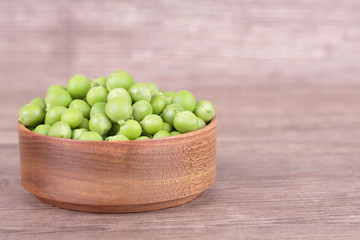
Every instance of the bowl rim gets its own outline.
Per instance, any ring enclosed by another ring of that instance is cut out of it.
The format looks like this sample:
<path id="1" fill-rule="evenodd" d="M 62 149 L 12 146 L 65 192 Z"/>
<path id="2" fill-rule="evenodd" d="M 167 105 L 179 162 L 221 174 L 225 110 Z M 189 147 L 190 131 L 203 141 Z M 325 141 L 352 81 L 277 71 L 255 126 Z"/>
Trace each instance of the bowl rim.
<path id="1" fill-rule="evenodd" d="M 203 133 L 211 130 L 215 128 L 216 128 L 217 123 L 217 119 L 215 115 L 208 125 L 200 129 L 190 132 L 178 135 L 162 138 L 137 140 L 119 141 L 97 141 L 83 140 L 69 139 L 54 137 L 37 133 L 31 130 L 26 127 L 20 122 L 18 122 L 18 135 L 20 135 L 20 132 L 24 132 L 27 134 L 32 135 L 35 137 L 40 137 L 45 139 L 61 141 L 68 142 L 85 143 L 118 144 L 138 144 L 145 143 L 166 141 L 178 139 L 184 139 L 199 135 Z"/>

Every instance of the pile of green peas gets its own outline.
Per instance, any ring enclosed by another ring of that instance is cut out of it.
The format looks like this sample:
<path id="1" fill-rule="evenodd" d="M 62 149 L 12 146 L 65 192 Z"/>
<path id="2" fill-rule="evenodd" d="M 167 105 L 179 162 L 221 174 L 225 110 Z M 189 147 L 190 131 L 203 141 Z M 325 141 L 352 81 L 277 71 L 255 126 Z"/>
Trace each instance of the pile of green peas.
<path id="1" fill-rule="evenodd" d="M 45 98 L 36 98 L 22 107 L 19 112 L 19 121 L 29 129 L 37 133 L 60 138 L 94 141 L 115 141 L 138 140 L 169 137 L 197 130 L 204 127 L 211 121 L 215 114 L 214 106 L 207 100 L 197 101 L 192 93 L 182 90 L 177 92 L 169 91 L 159 91 L 155 83 L 136 83 L 131 75 L 126 70 L 119 70 L 112 73 L 108 78 L 102 77 L 90 80 L 85 75 L 75 75 L 70 78 L 66 87 L 56 84 L 51 86 L 48 90 Z"/>

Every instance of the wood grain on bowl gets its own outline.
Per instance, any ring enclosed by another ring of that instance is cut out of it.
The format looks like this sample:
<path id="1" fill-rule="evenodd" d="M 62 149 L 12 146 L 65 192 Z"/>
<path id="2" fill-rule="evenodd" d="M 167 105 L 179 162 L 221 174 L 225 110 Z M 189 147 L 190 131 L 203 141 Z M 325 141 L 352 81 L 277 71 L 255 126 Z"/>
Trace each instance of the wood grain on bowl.
<path id="1" fill-rule="evenodd" d="M 35 195 L 44 202 L 56 206 L 75 210 L 95 212 L 131 212 L 153 210 L 178 205 L 194 199 L 214 183 L 216 172 L 216 118 L 214 118 L 209 125 L 202 129 L 175 137 L 146 140 L 114 142 L 98 142 L 73 140 L 49 137 L 32 132 L 19 123 L 18 127 L 22 184 L 24 188 Z"/>

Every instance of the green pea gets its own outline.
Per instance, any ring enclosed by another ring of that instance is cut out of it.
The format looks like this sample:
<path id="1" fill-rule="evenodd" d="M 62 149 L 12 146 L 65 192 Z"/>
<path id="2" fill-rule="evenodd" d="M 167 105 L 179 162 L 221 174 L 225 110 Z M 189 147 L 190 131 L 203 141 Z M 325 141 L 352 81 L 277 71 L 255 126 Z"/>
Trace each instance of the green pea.
<path id="1" fill-rule="evenodd" d="M 142 131 L 142 127 L 141 126 L 136 120 L 130 120 L 132 119 L 125 121 L 125 124 L 121 125 L 119 133 L 127 137 L 128 139 L 133 140 L 137 138 L 141 135 Z"/>
<path id="2" fill-rule="evenodd" d="M 113 88 L 109 93 L 107 97 L 107 101 L 109 101 L 113 99 L 118 97 L 123 98 L 129 102 L 131 104 L 132 104 L 132 100 L 130 95 L 128 91 L 123 88 Z"/>
<path id="3" fill-rule="evenodd" d="M 45 116 L 45 124 L 52 125 L 61 120 L 61 116 L 66 109 L 67 111 L 67 108 L 62 106 L 56 106 L 47 111 L 47 112 Z"/>
<path id="4" fill-rule="evenodd" d="M 147 83 L 149 90 L 150 88 L 151 95 L 154 95 L 159 93 L 159 91 L 155 83 L 149 82 Z"/>
<path id="5" fill-rule="evenodd" d="M 164 130 L 168 132 L 171 132 L 172 131 L 172 127 L 169 123 L 165 122 L 164 121 L 162 128 L 162 130 Z"/>
<path id="6" fill-rule="evenodd" d="M 132 114 L 134 119 L 139 122 L 142 120 L 143 120 L 144 117 L 153 113 L 152 105 L 147 101 L 143 100 L 140 100 L 133 104 L 132 109 Z"/>
<path id="7" fill-rule="evenodd" d="M 181 133 L 185 133 L 193 131 L 198 129 L 198 125 L 199 125 L 198 119 L 196 116 L 196 115 L 189 111 L 184 111 L 177 114 L 176 115 L 174 119 L 174 126 L 177 131 Z"/>
<path id="8" fill-rule="evenodd" d="M 162 95 L 154 95 L 152 98 L 150 103 L 151 103 L 153 111 L 154 114 L 158 114 L 158 116 L 162 112 L 166 105 L 166 101 L 164 96 Z"/>
<path id="9" fill-rule="evenodd" d="M 102 86 L 106 88 L 106 81 L 107 81 L 106 77 L 99 77 L 95 79 L 92 79 L 91 86 L 94 87 L 98 86 Z"/>
<path id="10" fill-rule="evenodd" d="M 131 75 L 126 71 L 124 70 L 119 70 L 114 72 L 108 77 L 106 85 L 107 85 L 107 88 L 109 91 L 115 88 L 123 88 L 127 90 L 132 86 L 136 83 L 135 82 Z"/>
<path id="11" fill-rule="evenodd" d="M 110 120 L 106 115 L 102 113 L 98 113 L 90 119 L 89 124 L 89 128 L 91 131 L 99 133 L 100 135 L 104 135 L 108 133 L 112 126 L 112 124 Z"/>
<path id="12" fill-rule="evenodd" d="M 103 140 L 100 134 L 96 132 L 87 131 L 82 133 L 81 134 L 78 139 L 78 140 L 93 141 L 103 141 Z"/>
<path id="13" fill-rule="evenodd" d="M 71 128 L 75 128 L 79 126 L 82 122 L 83 118 L 83 115 L 81 111 L 77 109 L 66 109 L 61 116 L 61 121 L 64 122 L 68 123 Z"/>
<path id="14" fill-rule="evenodd" d="M 82 121 L 78 127 L 79 128 L 84 128 L 89 130 L 89 120 L 87 118 L 83 118 Z"/>
<path id="15" fill-rule="evenodd" d="M 173 97 L 171 102 L 174 104 L 179 104 L 183 106 L 185 110 L 189 111 L 193 111 L 195 109 L 196 103 L 195 96 L 194 98 L 193 94 L 187 91 L 183 90 L 179 91 L 178 91 L 174 97 Z"/>
<path id="16" fill-rule="evenodd" d="M 163 93 L 164 96 L 166 101 L 166 105 L 170 105 L 173 97 L 176 95 L 176 92 L 172 91 L 167 91 Z"/>
<path id="17" fill-rule="evenodd" d="M 112 125 L 112 126 L 108 133 L 106 133 L 110 136 L 117 135 L 119 132 L 120 128 L 120 124 L 118 123 L 113 122 Z"/>
<path id="18" fill-rule="evenodd" d="M 44 110 L 41 106 L 34 104 L 25 104 L 19 111 L 19 120 L 24 126 L 29 127 L 35 127 L 40 124 L 43 123 L 45 115 L 45 111 Z"/>
<path id="19" fill-rule="evenodd" d="M 152 135 L 159 131 L 162 127 L 163 125 L 163 121 L 160 116 L 153 114 L 145 116 L 145 117 L 140 123 L 145 133 Z"/>
<path id="20" fill-rule="evenodd" d="M 198 129 L 200 129 L 206 126 L 206 123 L 204 122 L 205 121 L 200 118 L 198 118 Z"/>
<path id="21" fill-rule="evenodd" d="M 78 99 L 72 101 L 69 106 L 69 109 L 77 109 L 81 111 L 83 115 L 84 118 L 89 118 L 90 114 L 91 107 L 90 106 L 86 101 Z"/>
<path id="22" fill-rule="evenodd" d="M 71 96 L 70 95 L 66 90 L 58 88 L 54 88 L 52 91 L 48 92 L 48 93 L 45 98 L 46 108 L 47 111 L 53 107 L 58 106 L 68 107 L 72 100 Z"/>
<path id="23" fill-rule="evenodd" d="M 73 99 L 84 99 L 86 96 L 91 87 L 91 85 L 90 81 L 86 76 L 82 75 L 73 75 L 68 82 L 67 86 L 67 90 L 70 94 Z"/>
<path id="24" fill-rule="evenodd" d="M 104 102 L 97 102 L 99 103 L 95 103 L 91 108 L 90 113 L 90 118 L 91 118 L 95 115 L 99 113 L 107 114 L 105 112 L 106 103 Z"/>
<path id="25" fill-rule="evenodd" d="M 88 132 L 88 129 L 82 128 L 77 128 L 79 129 L 75 129 L 73 130 L 72 139 L 78 140 L 81 134 L 85 132 Z"/>
<path id="26" fill-rule="evenodd" d="M 164 130 L 160 130 L 154 134 L 153 138 L 162 138 L 169 137 L 171 136 L 169 132 Z"/>
<path id="27" fill-rule="evenodd" d="M 194 111 L 195 115 L 200 118 L 206 122 L 208 122 L 214 117 L 215 113 L 215 111 L 213 106 L 210 101 L 205 100 L 201 100 L 197 102 Z"/>
<path id="28" fill-rule="evenodd" d="M 65 90 L 67 89 L 63 86 L 59 84 L 55 84 L 51 86 L 50 86 L 47 91 L 47 94 L 53 90 L 56 89 L 60 89 Z"/>
<path id="29" fill-rule="evenodd" d="M 152 93 L 151 95 L 151 90 L 149 89 L 149 85 L 145 83 L 138 83 L 134 85 L 128 90 L 133 101 L 134 102 L 142 100 L 145 100 L 149 102 L 151 101 Z"/>
<path id="30" fill-rule="evenodd" d="M 37 97 L 39 98 L 35 98 L 29 102 L 31 103 L 29 104 L 33 104 L 38 105 L 44 109 L 45 111 L 46 107 L 45 100 L 43 98 Z"/>
<path id="31" fill-rule="evenodd" d="M 92 106 L 96 103 L 101 102 L 106 102 L 107 100 L 108 91 L 105 87 L 101 86 L 96 86 L 98 87 L 94 87 L 89 90 L 86 97 L 88 103 Z"/>
<path id="32" fill-rule="evenodd" d="M 119 135 L 111 136 L 106 138 L 105 141 L 126 141 L 130 140 L 125 136 L 120 134 Z"/>
<path id="33" fill-rule="evenodd" d="M 170 133 L 171 136 L 181 135 L 181 133 L 177 131 L 173 131 L 171 132 Z"/>
<path id="34" fill-rule="evenodd" d="M 130 118 L 132 114 L 132 108 L 128 101 L 122 98 L 116 98 L 111 100 L 106 104 L 105 111 L 106 113 L 112 121 L 117 122 L 121 122 Z"/>
<path id="35" fill-rule="evenodd" d="M 60 138 L 70 139 L 72 136 L 72 131 L 68 123 L 62 122 L 60 121 L 51 126 L 50 130 L 49 128 L 48 136 Z"/>
<path id="36" fill-rule="evenodd" d="M 50 125 L 46 124 L 40 124 L 42 125 L 38 125 L 33 131 L 39 134 L 46 135 L 48 134 L 49 130 L 51 127 Z"/>
<path id="37" fill-rule="evenodd" d="M 149 137 L 145 136 L 141 136 L 135 139 L 136 140 L 144 140 L 151 139 Z"/>
<path id="38" fill-rule="evenodd" d="M 166 106 L 162 113 L 162 117 L 164 120 L 166 122 L 173 126 L 173 121 L 175 117 L 175 115 L 183 111 L 184 111 L 184 109 L 182 105 L 178 104 L 172 104 L 167 106 Z"/>

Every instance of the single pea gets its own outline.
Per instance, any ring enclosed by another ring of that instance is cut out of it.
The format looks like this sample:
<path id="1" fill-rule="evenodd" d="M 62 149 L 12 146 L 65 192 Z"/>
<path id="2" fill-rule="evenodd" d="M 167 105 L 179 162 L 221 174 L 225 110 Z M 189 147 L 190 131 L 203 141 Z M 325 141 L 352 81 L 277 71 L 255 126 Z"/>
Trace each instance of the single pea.
<path id="1" fill-rule="evenodd" d="M 123 88 L 127 90 L 132 86 L 136 83 L 135 82 L 131 75 L 126 71 L 124 70 L 118 70 L 114 72 L 108 77 L 106 85 L 109 91 L 115 88 Z"/>
<path id="2" fill-rule="evenodd" d="M 208 122 L 214 117 L 215 113 L 214 107 L 213 106 L 210 101 L 205 100 L 201 100 L 197 102 L 194 111 L 195 115 L 200 118 L 206 122 Z"/>
<path id="3" fill-rule="evenodd" d="M 181 133 L 177 131 L 173 131 L 171 132 L 170 133 L 171 136 L 181 135 Z"/>
<path id="4" fill-rule="evenodd" d="M 168 132 L 171 132 L 172 131 L 172 127 L 169 123 L 165 122 L 164 121 L 162 128 L 162 130 L 164 130 Z"/>
<path id="5" fill-rule="evenodd" d="M 174 97 L 173 97 L 171 102 L 174 104 L 179 104 L 183 106 L 185 110 L 189 111 L 193 111 L 196 105 L 196 101 L 195 98 L 192 93 L 188 92 L 190 91 L 180 90 L 182 91 L 178 91 Z"/>
<path id="6" fill-rule="evenodd" d="M 54 88 L 52 91 L 48 92 L 48 93 L 45 98 L 46 108 L 47 111 L 53 107 L 58 106 L 68 107 L 72 100 L 71 96 L 70 95 L 66 90 L 58 88 Z"/>
<path id="7" fill-rule="evenodd" d="M 142 120 L 143 120 L 144 117 L 153 113 L 152 105 L 147 101 L 143 100 L 142 100 L 135 102 L 132 106 L 132 114 L 134 119 L 139 122 Z"/>
<path id="8" fill-rule="evenodd" d="M 106 104 L 105 111 L 106 113 L 112 121 L 117 122 L 129 119 L 131 117 L 132 113 L 132 108 L 128 101 L 122 98 L 116 98 L 111 100 Z"/>
<path id="9" fill-rule="evenodd" d="M 132 119 L 128 120 L 127 120 L 124 125 L 121 125 L 119 133 L 127 137 L 128 139 L 133 140 L 137 138 L 141 135 L 142 131 L 142 127 L 141 126 L 136 120 L 130 120 Z"/>
<path id="10" fill-rule="evenodd" d="M 177 114 L 176 115 L 174 119 L 174 126 L 177 131 L 181 133 L 185 133 L 193 131 L 198 129 L 198 125 L 199 125 L 197 116 L 196 115 L 189 111 L 184 111 Z"/>
<path id="11" fill-rule="evenodd" d="M 114 122 L 113 121 L 112 126 L 108 133 L 106 134 L 109 136 L 113 136 L 118 134 L 120 129 L 120 124 Z"/>
<path id="12" fill-rule="evenodd" d="M 101 86 L 96 86 L 98 87 L 94 87 L 89 90 L 86 97 L 88 103 L 92 106 L 96 103 L 101 102 L 106 102 L 107 100 L 108 91 L 105 87 Z"/>
<path id="13" fill-rule="evenodd" d="M 151 139 L 149 137 L 145 136 L 141 136 L 135 139 L 136 140 L 142 140 Z"/>
<path id="14" fill-rule="evenodd" d="M 130 140 L 125 136 L 120 134 L 119 135 L 111 136 L 106 138 L 105 141 L 126 141 Z"/>
<path id="15" fill-rule="evenodd" d="M 91 86 L 94 87 L 98 86 L 102 86 L 106 88 L 106 81 L 107 81 L 106 77 L 99 77 L 95 79 L 92 79 Z"/>
<path id="16" fill-rule="evenodd" d="M 41 106 L 34 104 L 25 104 L 19 111 L 19 120 L 24 126 L 29 127 L 35 127 L 40 124 L 43 123 L 45 116 L 45 111 Z"/>
<path id="17" fill-rule="evenodd" d="M 83 115 L 81 111 L 77 109 L 66 109 L 61 116 L 61 121 L 64 122 L 68 123 L 69 125 L 72 129 L 76 128 L 81 124 L 83 119 Z"/>
<path id="18" fill-rule="evenodd" d="M 91 108 L 90 113 L 90 118 L 91 118 L 95 115 L 99 113 L 107 114 L 105 112 L 106 102 L 97 102 L 99 103 L 95 103 Z"/>
<path id="19" fill-rule="evenodd" d="M 118 97 L 123 98 L 129 102 L 131 104 L 132 104 L 132 100 L 130 95 L 128 91 L 126 89 L 122 88 L 113 88 L 109 93 L 107 97 L 107 101 L 109 101 L 113 99 Z"/>
<path id="20" fill-rule="evenodd" d="M 172 104 L 167 106 L 166 106 L 162 113 L 162 117 L 164 120 L 166 122 L 173 126 L 173 121 L 175 117 L 175 115 L 183 111 L 184 111 L 184 109 L 182 105 L 178 104 Z"/>
<path id="21" fill-rule="evenodd" d="M 142 100 L 145 100 L 149 102 L 151 101 L 152 93 L 151 95 L 151 90 L 149 89 L 149 85 L 146 83 L 138 83 L 134 85 L 128 90 L 133 101 L 134 102 Z"/>
<path id="22" fill-rule="evenodd" d="M 48 135 L 49 130 L 51 127 L 50 125 L 46 124 L 40 124 L 42 125 L 38 125 L 33 131 L 39 134 L 46 135 Z"/>
<path id="23" fill-rule="evenodd" d="M 112 126 L 112 124 L 110 120 L 106 115 L 102 113 L 98 113 L 90 119 L 89 124 L 89 128 L 91 131 L 99 133 L 100 135 L 104 135 L 108 133 Z"/>
<path id="24" fill-rule="evenodd" d="M 154 95 L 152 98 L 150 103 L 151 103 L 153 111 L 154 114 L 158 114 L 158 116 L 162 112 L 166 105 L 166 101 L 164 96 L 162 95 Z"/>
<path id="25" fill-rule="evenodd" d="M 87 131 L 82 133 L 81 134 L 78 139 L 78 140 L 95 141 L 103 141 L 103 140 L 100 134 L 96 132 Z"/>
<path id="26" fill-rule="evenodd" d="M 72 139 L 78 140 L 81 134 L 85 132 L 87 132 L 90 130 L 83 128 L 77 128 L 79 129 L 75 129 L 73 130 Z"/>
<path id="27" fill-rule="evenodd" d="M 73 75 L 68 82 L 67 86 L 67 90 L 70 94 L 73 99 L 84 99 L 86 96 L 91 87 L 91 85 L 90 81 L 86 76 L 82 75 Z"/>
<path id="28" fill-rule="evenodd" d="M 33 104 L 38 105 L 44 109 L 45 111 L 46 107 L 45 100 L 43 98 L 37 97 L 39 98 L 35 98 L 30 101 L 30 104 Z"/>
<path id="29" fill-rule="evenodd" d="M 206 123 L 204 122 L 205 121 L 200 118 L 198 118 L 198 129 L 200 129 L 206 126 Z"/>
<path id="30" fill-rule="evenodd" d="M 78 127 L 79 128 L 84 128 L 89 130 L 89 120 L 87 118 L 83 118 L 82 121 Z"/>
<path id="31" fill-rule="evenodd" d="M 65 90 L 67 89 L 63 86 L 59 84 L 55 84 L 51 86 L 50 86 L 47 91 L 47 94 L 53 90 L 56 89 L 60 89 Z"/>
<path id="32" fill-rule="evenodd" d="M 163 93 L 164 96 L 166 101 L 166 105 L 170 105 L 173 97 L 176 95 L 176 92 L 172 91 L 167 91 Z"/>
<path id="33" fill-rule="evenodd" d="M 140 123 L 144 131 L 145 132 L 152 135 L 159 131 L 162 127 L 163 125 L 163 121 L 160 116 L 153 114 L 143 117 L 145 118 L 140 122 Z"/>
<path id="34" fill-rule="evenodd" d="M 150 88 L 151 95 L 154 95 L 159 93 L 158 87 L 157 87 L 155 83 L 149 82 L 147 83 L 149 90 Z"/>
<path id="35" fill-rule="evenodd" d="M 72 136 L 72 132 L 71 128 L 68 123 L 59 121 L 60 122 L 58 122 L 51 126 L 50 130 L 49 128 L 48 136 L 61 138 L 70 139 Z"/>
<path id="36" fill-rule="evenodd" d="M 46 112 L 45 119 L 45 124 L 52 125 L 61 120 L 61 116 L 66 109 L 67 111 L 67 108 L 62 106 L 55 106 Z"/>
<path id="37" fill-rule="evenodd" d="M 86 101 L 78 99 L 72 101 L 69 106 L 69 109 L 77 109 L 81 111 L 83 115 L 84 118 L 89 118 L 90 114 L 91 107 L 90 106 Z"/>
<path id="38" fill-rule="evenodd" d="M 165 130 L 160 130 L 154 134 L 153 138 L 162 138 L 169 137 L 171 136 L 169 132 Z"/>

